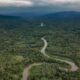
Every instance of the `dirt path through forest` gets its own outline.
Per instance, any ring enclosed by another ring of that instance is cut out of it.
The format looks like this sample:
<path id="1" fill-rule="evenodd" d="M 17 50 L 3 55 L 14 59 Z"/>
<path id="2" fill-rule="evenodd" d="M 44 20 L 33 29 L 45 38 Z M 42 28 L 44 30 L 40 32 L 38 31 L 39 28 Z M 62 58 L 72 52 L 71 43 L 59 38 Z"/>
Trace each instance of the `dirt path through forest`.
<path id="1" fill-rule="evenodd" d="M 28 66 L 24 69 L 22 79 L 20 80 L 28 80 L 29 73 L 31 68 L 35 66 L 38 66 L 43 64 L 45 63 L 34 63 Z M 60 61 L 70 65 L 72 67 L 69 69 L 67 69 L 61 68 L 67 71 L 69 71 L 74 72 L 78 70 L 78 67 L 75 63 L 65 60 L 55 58 L 56 61 Z M 44 45 L 41 50 L 40 52 L 47 58 L 52 58 L 47 54 L 46 53 L 46 49 L 48 45 L 48 44 L 47 40 L 43 37 L 43 38 L 40 39 L 44 42 Z"/>
<path id="2" fill-rule="evenodd" d="M 78 70 L 78 67 L 75 63 L 65 60 L 55 58 L 56 61 L 65 62 L 63 63 L 69 64 L 71 68 L 69 69 L 65 69 L 65 70 L 73 72 Z M 48 45 L 48 43 L 46 39 L 45 38 L 41 38 L 42 41 L 43 39 L 44 44 L 43 49 L 42 47 L 41 52 L 45 57 L 50 58 L 52 58 L 50 56 L 45 53 L 47 52 L 45 52 Z"/>

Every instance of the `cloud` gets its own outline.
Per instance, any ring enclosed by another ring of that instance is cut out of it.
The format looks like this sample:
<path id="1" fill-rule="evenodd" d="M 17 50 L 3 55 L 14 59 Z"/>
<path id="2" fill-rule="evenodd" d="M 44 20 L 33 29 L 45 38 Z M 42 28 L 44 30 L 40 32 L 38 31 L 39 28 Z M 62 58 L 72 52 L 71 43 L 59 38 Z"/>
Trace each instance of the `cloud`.
<path id="1" fill-rule="evenodd" d="M 0 13 L 1 11 L 9 11 L 9 12 L 12 12 L 15 11 L 15 8 L 11 8 L 11 7 L 16 7 L 17 10 L 22 10 L 21 8 L 23 7 L 26 7 L 26 8 L 23 8 L 23 10 L 25 10 L 25 11 L 36 11 L 36 12 L 39 12 L 40 11 L 40 12 L 45 12 L 48 11 L 49 12 L 49 11 L 66 11 L 66 10 L 80 11 L 80 0 L 0 0 Z M 10 9 L 7 10 L 7 6 L 11 6 L 11 7 L 8 7 L 8 8 L 10 8 Z M 2 7 L 4 7 L 5 9 L 3 9 L 1 10 Z M 18 9 L 17 9 L 18 6 Z"/>
<path id="2" fill-rule="evenodd" d="M 0 6 L 38 6 L 42 5 L 40 6 L 50 5 L 61 4 L 65 4 L 69 3 L 73 4 L 76 3 L 80 3 L 80 0 L 0 0 Z"/>
<path id="3" fill-rule="evenodd" d="M 80 5 L 80 0 L 33 0 L 31 1 L 37 5 L 44 5 L 42 6 L 49 5 L 53 5 L 60 4 L 58 5 L 67 4 L 74 4 L 79 3 Z"/>
<path id="4" fill-rule="evenodd" d="M 0 0 L 0 6 L 32 6 L 32 1 L 30 0 Z"/>

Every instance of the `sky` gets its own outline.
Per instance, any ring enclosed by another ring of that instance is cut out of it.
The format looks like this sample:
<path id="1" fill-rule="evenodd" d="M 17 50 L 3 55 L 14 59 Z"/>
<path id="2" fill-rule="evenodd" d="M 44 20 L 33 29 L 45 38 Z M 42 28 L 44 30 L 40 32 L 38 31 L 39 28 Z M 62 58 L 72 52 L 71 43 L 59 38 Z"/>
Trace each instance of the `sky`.
<path id="1" fill-rule="evenodd" d="M 80 2 L 80 0 L 0 0 L 0 4 L 1 8 L 3 6 L 14 6 L 19 7 L 24 6 L 28 7 L 39 6 L 45 6 L 58 4 L 61 5 L 67 4 L 71 4 L 73 6 L 79 6 Z"/>
<path id="2" fill-rule="evenodd" d="M 0 0 L 0 13 L 6 13 L 4 12 L 9 13 L 18 12 L 22 11 L 20 12 L 24 11 L 23 12 L 25 11 L 28 12 L 32 11 L 30 12 L 49 12 L 64 11 L 80 11 L 80 0 Z"/>

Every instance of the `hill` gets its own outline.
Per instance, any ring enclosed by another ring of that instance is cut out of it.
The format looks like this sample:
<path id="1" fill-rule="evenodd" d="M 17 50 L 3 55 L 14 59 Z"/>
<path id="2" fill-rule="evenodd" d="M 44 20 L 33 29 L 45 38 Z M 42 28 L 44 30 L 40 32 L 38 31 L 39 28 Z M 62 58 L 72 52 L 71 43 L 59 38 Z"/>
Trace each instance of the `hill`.
<path id="1" fill-rule="evenodd" d="M 28 13 L 26 12 L 20 13 L 9 15 L 0 15 L 0 19 L 8 19 L 6 18 L 11 19 L 18 19 L 23 18 L 29 20 L 34 20 L 36 19 L 39 20 L 37 19 L 42 20 L 46 19 L 44 20 L 48 19 L 46 20 L 50 19 L 48 20 L 59 19 L 80 19 L 80 12 L 70 11 L 67 11 L 63 12 L 59 12 L 46 14 L 34 13 Z"/>
<path id="2" fill-rule="evenodd" d="M 43 20 L 46 19 L 44 20 L 48 19 L 46 20 L 50 19 L 48 20 L 55 19 L 80 19 L 80 12 L 69 11 L 71 12 L 67 11 L 69 12 L 62 12 L 52 13 L 41 16 L 38 17 L 38 19 L 41 19 Z"/>

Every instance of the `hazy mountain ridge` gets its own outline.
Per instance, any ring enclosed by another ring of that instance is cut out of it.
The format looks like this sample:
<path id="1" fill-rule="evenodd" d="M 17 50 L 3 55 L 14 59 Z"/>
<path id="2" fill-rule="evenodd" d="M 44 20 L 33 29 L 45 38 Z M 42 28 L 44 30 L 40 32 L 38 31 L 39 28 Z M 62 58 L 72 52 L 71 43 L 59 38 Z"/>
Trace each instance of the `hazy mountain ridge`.
<path id="1" fill-rule="evenodd" d="M 60 19 L 64 19 L 64 18 L 68 19 L 72 18 L 71 19 L 77 18 L 75 19 L 80 19 L 80 12 L 76 12 L 73 11 L 69 12 L 61 12 L 48 14 L 38 17 L 41 19 L 52 19 L 56 18 Z"/>
<path id="2" fill-rule="evenodd" d="M 23 18 L 28 19 L 32 19 L 30 20 L 34 19 L 32 20 L 37 19 L 71 19 L 69 18 L 74 19 L 80 19 L 80 12 L 70 11 L 66 11 L 68 12 L 62 12 L 52 13 L 41 15 L 42 14 L 32 13 L 23 13 L 13 14 L 9 16 L 10 15 L 0 15 L 0 18 L 4 18 L 13 19 Z"/>

